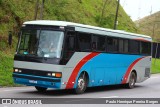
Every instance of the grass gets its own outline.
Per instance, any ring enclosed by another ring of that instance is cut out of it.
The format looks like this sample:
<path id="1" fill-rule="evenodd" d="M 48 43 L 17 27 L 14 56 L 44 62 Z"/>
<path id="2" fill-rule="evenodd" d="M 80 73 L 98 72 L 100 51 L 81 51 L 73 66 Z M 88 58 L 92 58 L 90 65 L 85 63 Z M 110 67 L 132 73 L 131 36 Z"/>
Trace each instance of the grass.
<path id="1" fill-rule="evenodd" d="M 0 86 L 14 86 L 14 84 L 12 80 L 12 75 L 13 61 L 13 55 L 6 55 L 5 53 L 1 52 L 0 53 L 0 57 L 1 55 L 0 60 Z"/>
<path id="2" fill-rule="evenodd" d="M 152 74 L 160 73 L 160 59 L 156 59 L 156 61 L 153 57 L 152 62 L 152 67 L 151 68 Z"/>

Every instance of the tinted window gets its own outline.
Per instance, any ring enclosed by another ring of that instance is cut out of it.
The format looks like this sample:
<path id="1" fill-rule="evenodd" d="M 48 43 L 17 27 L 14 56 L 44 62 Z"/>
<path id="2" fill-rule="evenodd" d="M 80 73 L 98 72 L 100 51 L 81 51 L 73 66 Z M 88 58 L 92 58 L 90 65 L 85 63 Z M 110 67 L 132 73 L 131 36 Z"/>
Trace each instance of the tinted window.
<path id="1" fill-rule="evenodd" d="M 71 51 L 75 49 L 75 38 L 73 33 L 69 33 L 67 37 L 67 47 L 68 49 L 67 50 Z"/>
<path id="2" fill-rule="evenodd" d="M 62 64 L 66 64 L 72 56 L 74 54 L 75 50 L 75 32 L 67 32 L 67 35 L 65 41 L 66 39 L 64 47 L 65 49 L 64 50 Z"/>
<path id="3" fill-rule="evenodd" d="M 124 41 L 121 39 L 119 39 L 119 52 L 122 53 L 124 52 Z"/>
<path id="4" fill-rule="evenodd" d="M 128 53 L 128 40 L 124 40 L 124 53 Z"/>
<path id="5" fill-rule="evenodd" d="M 105 51 L 105 37 L 99 35 L 95 35 L 93 36 L 92 37 L 92 50 L 95 51 Z"/>
<path id="6" fill-rule="evenodd" d="M 138 54 L 139 52 L 139 42 L 134 40 L 130 40 L 129 43 L 129 52 L 132 54 Z"/>
<path id="7" fill-rule="evenodd" d="M 90 51 L 91 51 L 91 34 L 81 33 L 79 33 L 78 36 L 78 42 L 80 51 L 85 51 L 83 52 Z"/>
<path id="8" fill-rule="evenodd" d="M 117 52 L 118 50 L 118 39 L 116 38 L 111 37 L 107 37 L 107 51 L 110 52 Z"/>
<path id="9" fill-rule="evenodd" d="M 141 53 L 144 54 L 151 55 L 151 43 L 149 42 L 141 42 Z"/>

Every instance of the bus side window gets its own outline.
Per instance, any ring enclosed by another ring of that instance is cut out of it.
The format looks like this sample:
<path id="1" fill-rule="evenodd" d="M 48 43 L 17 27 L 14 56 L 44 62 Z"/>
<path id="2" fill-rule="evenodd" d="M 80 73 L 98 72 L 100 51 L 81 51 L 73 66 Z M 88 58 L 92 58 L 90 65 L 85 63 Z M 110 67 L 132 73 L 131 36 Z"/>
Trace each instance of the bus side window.
<path id="1" fill-rule="evenodd" d="M 75 44 L 74 46 L 75 42 L 74 44 L 75 40 L 74 36 L 69 36 L 68 39 L 68 51 L 74 51 L 75 47 L 74 48 Z"/>
<path id="2" fill-rule="evenodd" d="M 134 54 L 139 54 L 140 52 L 139 45 L 139 41 L 133 40 L 129 40 L 129 53 Z"/>
<path id="3" fill-rule="evenodd" d="M 119 39 L 119 52 L 122 53 L 124 52 L 124 40 L 123 39 Z"/>
<path id="4" fill-rule="evenodd" d="M 126 39 L 119 39 L 119 53 L 128 53 L 128 40 Z"/>
<path id="5" fill-rule="evenodd" d="M 140 49 L 141 54 L 147 55 L 151 55 L 151 43 L 149 42 L 141 42 Z"/>
<path id="6" fill-rule="evenodd" d="M 64 54 L 65 62 L 69 60 L 71 58 L 75 51 L 75 32 L 68 32 L 67 35 L 65 46 Z"/>
<path id="7" fill-rule="evenodd" d="M 107 52 L 118 52 L 118 38 L 108 37 L 107 38 Z"/>
<path id="8" fill-rule="evenodd" d="M 105 37 L 101 35 L 93 35 L 92 38 L 92 51 L 105 51 Z"/>
<path id="9" fill-rule="evenodd" d="M 91 34 L 83 33 L 78 33 L 78 42 L 79 48 L 81 52 L 86 52 L 91 51 Z"/>
<path id="10" fill-rule="evenodd" d="M 124 40 L 124 53 L 128 53 L 128 40 Z"/>

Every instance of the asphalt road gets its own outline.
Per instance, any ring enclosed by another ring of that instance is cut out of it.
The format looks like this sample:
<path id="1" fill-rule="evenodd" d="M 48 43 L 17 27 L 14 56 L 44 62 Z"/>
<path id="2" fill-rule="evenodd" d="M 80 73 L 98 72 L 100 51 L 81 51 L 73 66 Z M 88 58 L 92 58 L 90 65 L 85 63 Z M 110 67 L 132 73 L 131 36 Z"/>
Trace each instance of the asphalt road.
<path id="1" fill-rule="evenodd" d="M 44 93 L 40 93 L 36 91 L 34 87 L 22 87 L 4 88 L 0 88 L 0 98 L 156 98 L 160 98 L 160 74 L 155 74 L 151 76 L 151 78 L 141 83 L 137 83 L 135 88 L 133 89 L 127 89 L 120 85 L 113 86 L 97 87 L 88 88 L 87 91 L 83 94 L 77 95 L 73 93 L 73 90 L 48 90 L 48 91 Z M 77 100 L 70 99 L 66 99 L 68 103 L 69 102 L 76 102 Z M 80 99 L 80 101 L 84 101 L 83 100 L 84 99 Z M 84 100 L 85 101 L 87 101 L 88 100 Z M 94 100 L 91 101 L 94 102 Z"/>
<path id="2" fill-rule="evenodd" d="M 38 93 L 34 87 L 16 87 L 10 88 L 12 87 L 6 88 L 0 88 L 0 98 L 112 98 L 116 97 L 123 98 L 160 98 L 160 74 L 154 74 L 147 80 L 141 83 L 137 83 L 134 89 L 127 89 L 120 85 L 110 86 L 96 87 L 88 88 L 84 94 L 77 95 L 73 93 L 73 90 L 47 90 L 47 92 L 43 93 Z"/>

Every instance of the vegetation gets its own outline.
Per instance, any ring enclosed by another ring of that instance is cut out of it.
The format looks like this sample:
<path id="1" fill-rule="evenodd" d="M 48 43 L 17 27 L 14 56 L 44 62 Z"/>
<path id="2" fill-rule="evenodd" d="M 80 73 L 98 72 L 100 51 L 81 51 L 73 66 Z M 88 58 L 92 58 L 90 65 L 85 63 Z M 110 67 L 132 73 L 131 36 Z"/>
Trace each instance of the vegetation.
<path id="1" fill-rule="evenodd" d="M 140 30 L 142 34 L 148 35 L 152 37 L 154 41 L 159 42 L 160 42 L 160 38 L 159 33 L 160 35 L 160 28 L 159 30 L 160 26 L 160 18 L 159 20 L 160 15 L 160 11 L 158 12 L 153 14 L 149 16 L 143 18 L 139 20 L 135 21 L 136 24 Z"/>
<path id="2" fill-rule="evenodd" d="M 160 59 L 154 59 L 153 57 L 152 62 L 152 67 L 151 68 L 152 74 L 159 73 L 160 73 Z"/>
<path id="3" fill-rule="evenodd" d="M 13 63 L 13 57 L 16 45 L 17 39 L 17 34 L 21 26 L 24 21 L 33 20 L 34 20 L 34 12 L 35 8 L 36 0 L 0 0 L 0 86 L 12 86 L 14 85 L 12 79 L 11 79 Z M 44 10 L 44 15 L 43 19 L 48 20 L 62 20 L 80 23 L 103 27 L 108 28 L 113 28 L 116 9 L 116 1 L 118 0 L 47 0 L 45 1 Z M 138 32 L 138 30 L 135 25 L 130 18 L 124 11 L 122 7 L 120 7 L 118 18 L 118 25 L 117 29 L 122 30 L 133 32 Z M 8 31 L 12 31 L 14 36 L 13 43 L 11 47 L 9 47 L 7 43 L 8 37 Z M 39 16 L 40 11 L 38 11 L 38 20 L 40 15 Z"/>

